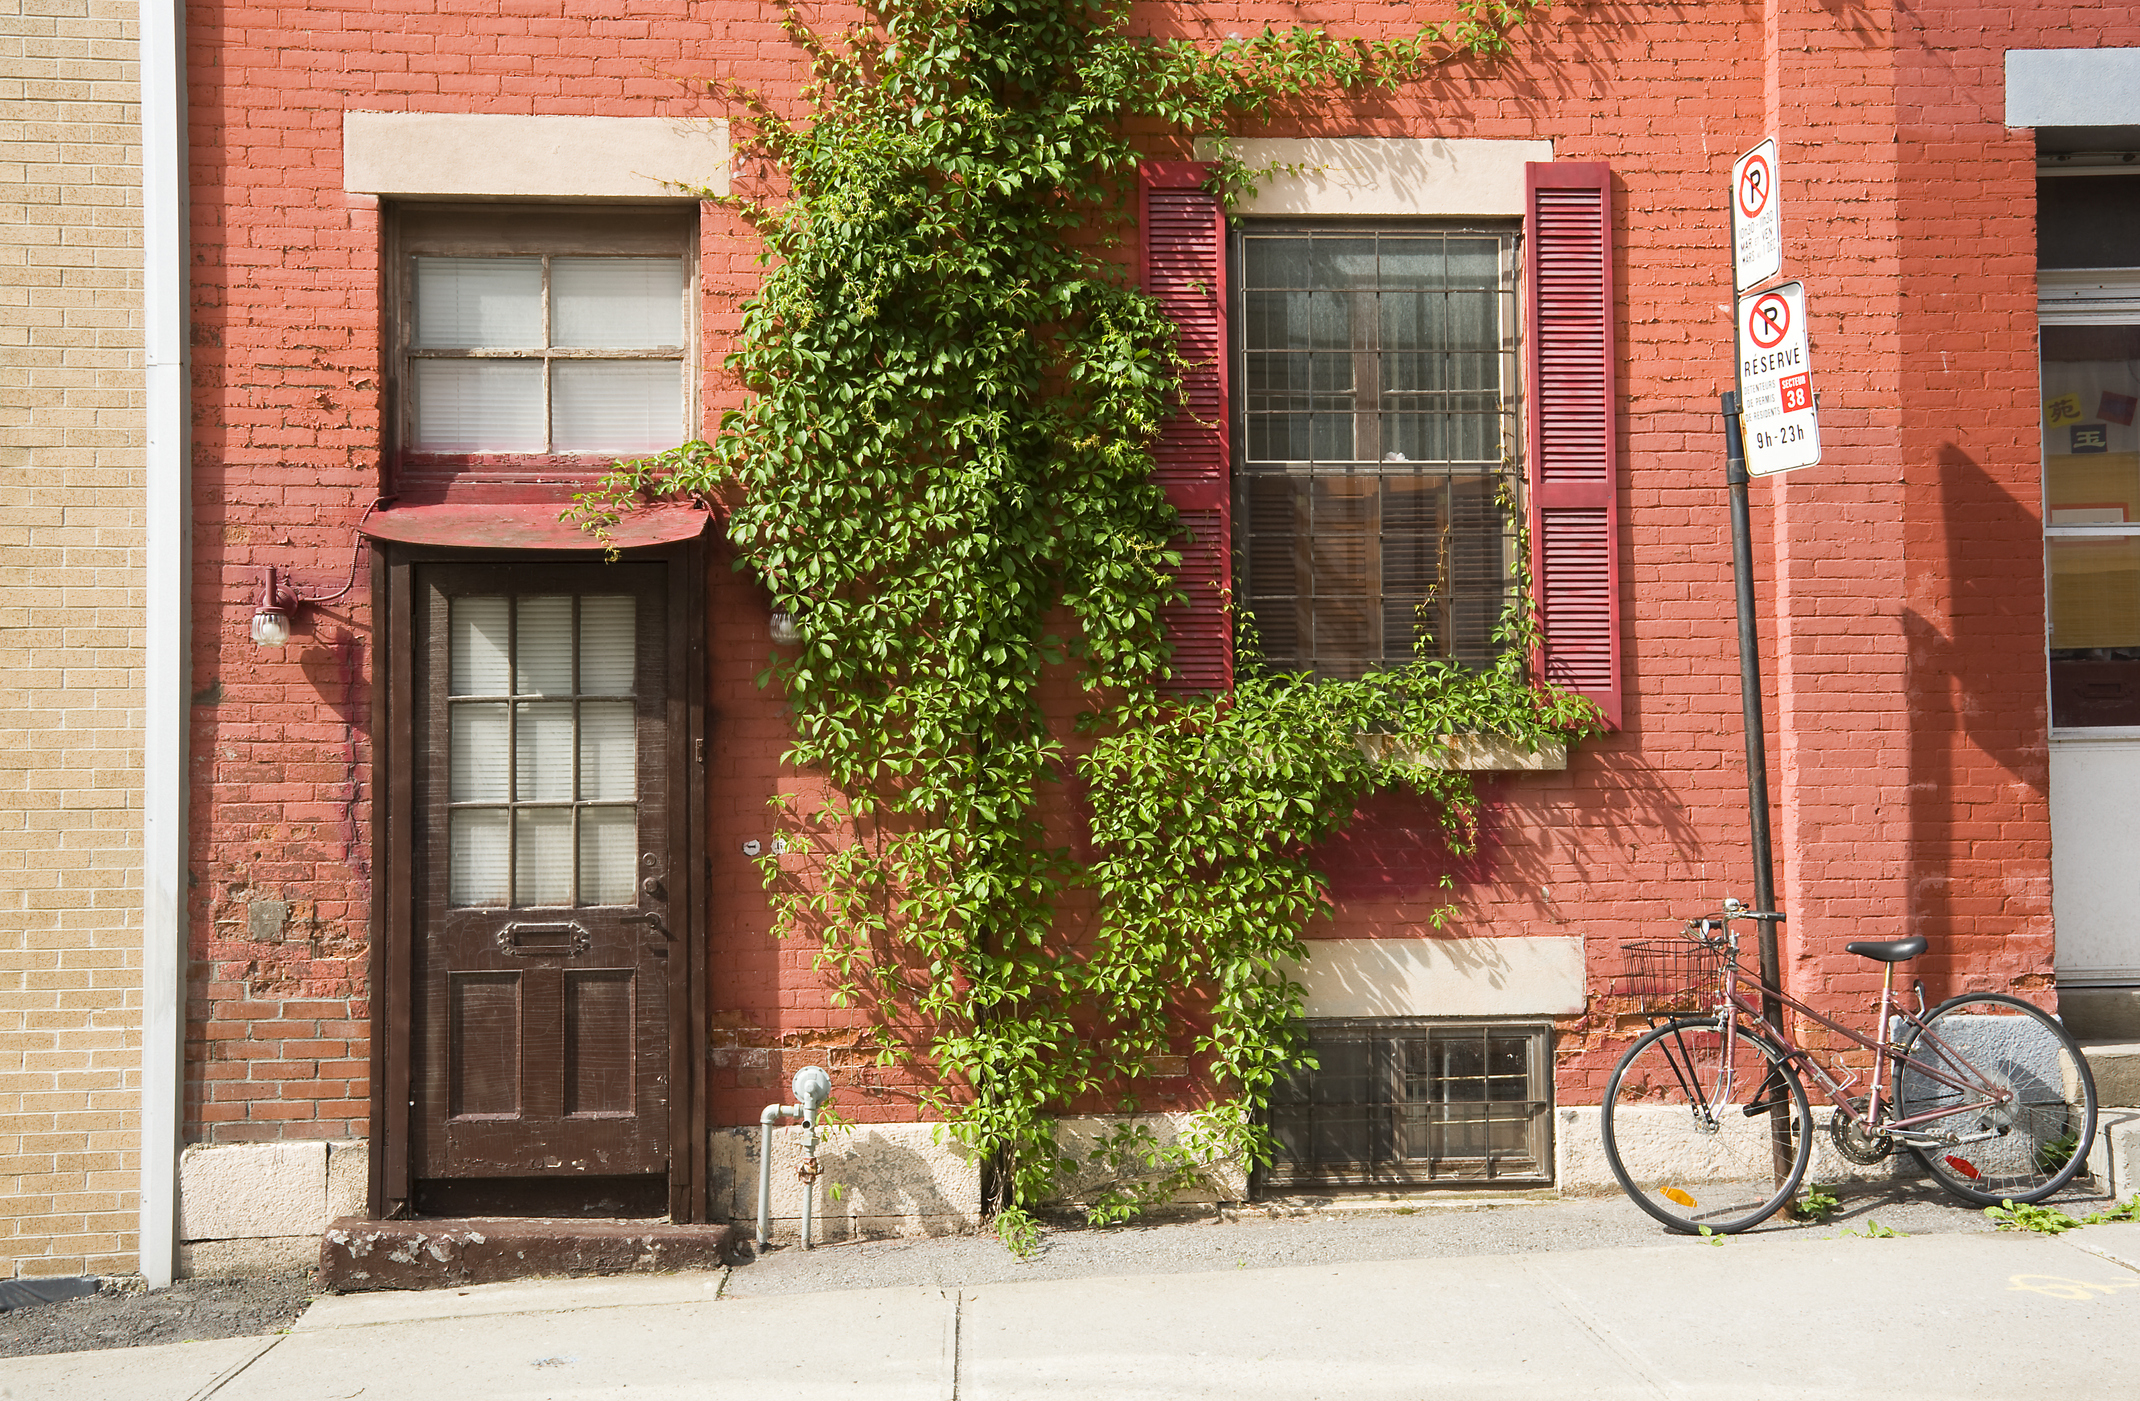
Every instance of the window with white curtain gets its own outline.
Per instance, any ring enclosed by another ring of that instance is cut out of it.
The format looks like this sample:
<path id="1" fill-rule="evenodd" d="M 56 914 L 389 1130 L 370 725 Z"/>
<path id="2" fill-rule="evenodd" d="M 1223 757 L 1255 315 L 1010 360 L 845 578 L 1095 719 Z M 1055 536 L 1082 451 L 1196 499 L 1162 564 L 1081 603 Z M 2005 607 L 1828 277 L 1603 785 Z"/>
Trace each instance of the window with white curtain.
<path id="1" fill-rule="evenodd" d="M 689 225 L 672 211 L 420 211 L 404 216 L 400 329 L 402 449 L 421 458 L 612 458 L 641 455 L 672 447 L 693 435 L 694 324 Z"/>

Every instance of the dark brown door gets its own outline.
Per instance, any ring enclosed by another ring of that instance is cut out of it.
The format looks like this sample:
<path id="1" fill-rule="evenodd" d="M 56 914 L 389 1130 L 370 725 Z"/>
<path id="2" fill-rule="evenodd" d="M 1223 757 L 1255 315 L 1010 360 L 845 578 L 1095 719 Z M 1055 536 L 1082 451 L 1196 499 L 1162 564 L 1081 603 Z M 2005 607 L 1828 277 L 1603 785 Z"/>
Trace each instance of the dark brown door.
<path id="1" fill-rule="evenodd" d="M 414 1176 L 428 1179 L 642 1175 L 665 1172 L 669 1157 L 669 1085 L 672 832 L 665 566 L 657 564 L 419 565 L 414 588 L 414 872 L 412 1138 Z"/>

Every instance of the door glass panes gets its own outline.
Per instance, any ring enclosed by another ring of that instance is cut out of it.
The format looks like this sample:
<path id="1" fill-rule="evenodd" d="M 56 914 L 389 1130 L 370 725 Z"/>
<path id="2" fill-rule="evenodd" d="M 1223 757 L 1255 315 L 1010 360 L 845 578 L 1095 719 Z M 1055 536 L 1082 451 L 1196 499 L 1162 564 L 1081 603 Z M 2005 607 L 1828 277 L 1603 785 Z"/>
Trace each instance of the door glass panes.
<path id="1" fill-rule="evenodd" d="M 2062 728 L 2140 725 L 2140 425 L 2140 324 L 2044 325 L 2041 380 L 2052 724 Z"/>
<path id="2" fill-rule="evenodd" d="M 565 256 L 413 258 L 409 382 L 413 399 L 412 447 L 421 453 L 634 453 L 660 450 L 682 442 L 686 429 L 688 279 L 683 258 Z"/>
<path id="3" fill-rule="evenodd" d="M 1424 654 L 1482 666 L 1495 655 L 1494 627 L 1512 595 L 1512 527 L 1495 496 L 1515 440 L 1515 239 L 1513 233 L 1423 229 L 1379 231 L 1249 227 L 1241 234 L 1238 520 L 1246 523 L 1236 569 L 1268 661 L 1278 668 L 1347 679 Z"/>
<path id="4" fill-rule="evenodd" d="M 448 707 L 449 903 L 456 906 L 560 906 L 634 903 L 637 850 L 638 728 L 634 684 L 636 665 L 636 600 L 628 595 L 456 596 L 449 605 Z"/>

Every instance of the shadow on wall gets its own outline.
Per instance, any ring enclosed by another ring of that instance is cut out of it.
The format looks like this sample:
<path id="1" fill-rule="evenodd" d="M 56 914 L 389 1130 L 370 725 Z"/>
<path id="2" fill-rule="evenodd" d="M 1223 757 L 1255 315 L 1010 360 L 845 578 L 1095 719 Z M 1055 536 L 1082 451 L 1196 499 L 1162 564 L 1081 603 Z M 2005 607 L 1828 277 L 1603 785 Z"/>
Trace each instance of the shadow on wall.
<path id="1" fill-rule="evenodd" d="M 1967 952 L 1956 944 L 1973 936 L 2002 942 L 2017 934 L 2036 934 L 2047 958 L 2050 938 L 2049 868 L 2016 874 L 1999 848 L 1980 853 L 1982 812 L 1991 808 L 1996 825 L 2007 827 L 2017 786 L 2040 806 L 2048 787 L 2039 519 L 2034 510 L 2013 496 L 1960 447 L 1944 442 L 1938 453 L 1939 503 L 1944 535 L 1945 616 L 1938 595 L 1913 587 L 1913 605 L 1901 613 L 1907 651 L 1906 696 L 1912 727 L 1910 746 L 1910 910 L 1906 932 L 1927 934 L 1933 945 L 1923 964 L 1928 998 L 1960 990 L 1954 969 Z M 2033 971 L 2038 953 L 2026 949 L 2011 956 L 2015 973 Z M 1996 890 L 1997 909 L 1986 927 L 1973 912 Z M 1981 958 L 1968 958 L 1969 981 L 1982 982 L 1987 970 Z M 2004 775 L 2003 781 L 1984 771 L 1972 748 Z"/>
<path id="2" fill-rule="evenodd" d="M 872 1236 L 937 1236 L 974 1231 L 980 1216 L 979 1165 L 957 1143 L 935 1141 L 936 1124 L 910 1123 L 828 1128 L 821 1131 L 818 1158 L 822 1170 L 814 1203 L 815 1236 L 826 1241 Z M 756 1223 L 759 1162 L 758 1127 L 717 1128 L 712 1136 L 709 1170 L 712 1214 L 740 1224 Z M 798 1234 L 804 1191 L 798 1173 L 804 1158 L 805 1133 L 799 1126 L 773 1130 L 771 1215 L 776 1237 Z"/>
<path id="3" fill-rule="evenodd" d="M 1310 963 L 1295 973 L 1308 989 L 1309 1014 L 1320 1017 L 1375 1018 L 1419 1015 L 1430 1009 L 1434 1015 L 1461 1017 L 1560 1016 L 1580 1012 L 1584 1004 L 1584 951 L 1581 937 L 1570 935 L 1337 940 L 1312 943 Z"/>
<path id="4" fill-rule="evenodd" d="M 1714 900 L 1724 892 L 1704 884 L 1704 870 L 1722 865 L 1709 856 L 1680 796 L 1649 759 L 1608 739 L 1571 746 L 1571 768 L 1559 775 L 1479 774 L 1478 848 L 1468 856 L 1453 853 L 1432 805 L 1407 791 L 1382 791 L 1361 802 L 1351 827 L 1322 843 L 1312 860 L 1328 881 L 1332 902 L 1419 901 L 1411 928 L 1376 932 L 1423 933 L 1424 909 L 1447 902 L 1468 910 L 1514 905 L 1520 918 L 1558 927 L 1570 920 L 1551 888 L 1556 881 L 1573 889 L 1606 887 L 1635 877 L 1659 890 L 1661 917 L 1695 912 L 1680 905 Z M 1736 672 L 1716 702 L 1736 718 Z"/>

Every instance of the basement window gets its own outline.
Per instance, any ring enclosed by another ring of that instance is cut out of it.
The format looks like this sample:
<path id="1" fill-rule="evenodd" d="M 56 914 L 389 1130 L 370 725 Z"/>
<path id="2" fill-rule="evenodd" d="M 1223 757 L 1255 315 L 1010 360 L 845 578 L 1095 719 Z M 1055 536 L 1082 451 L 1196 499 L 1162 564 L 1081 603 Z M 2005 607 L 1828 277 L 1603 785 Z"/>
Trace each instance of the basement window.
<path id="1" fill-rule="evenodd" d="M 1309 1021 L 1306 1034 L 1317 1069 L 1302 1068 L 1274 1087 L 1269 1113 L 1278 1154 L 1259 1184 L 1268 1189 L 1467 1184 L 1536 1185 L 1550 1180 L 1550 1026 L 1545 1024 L 1457 1023 L 1423 1019 Z"/>

